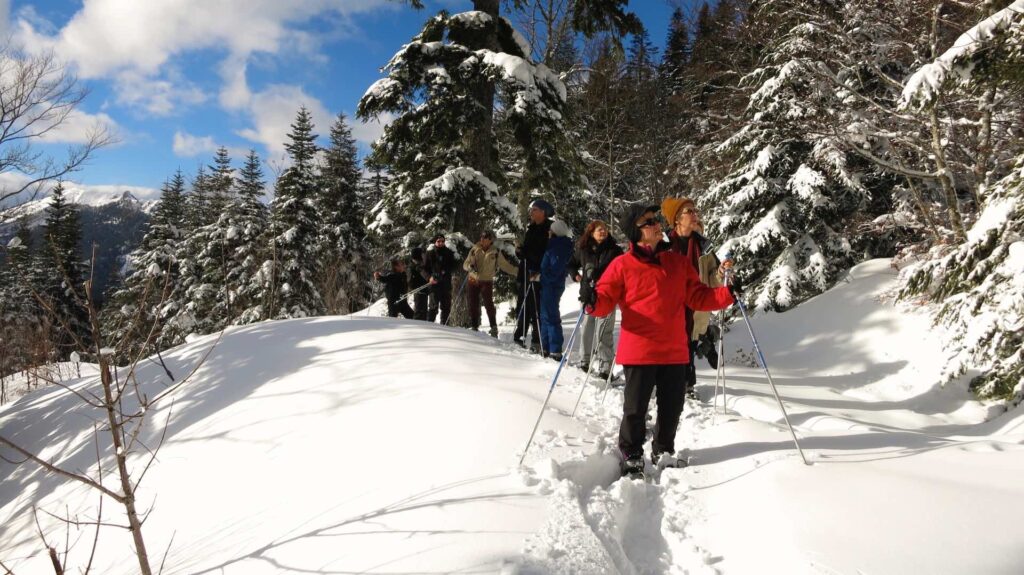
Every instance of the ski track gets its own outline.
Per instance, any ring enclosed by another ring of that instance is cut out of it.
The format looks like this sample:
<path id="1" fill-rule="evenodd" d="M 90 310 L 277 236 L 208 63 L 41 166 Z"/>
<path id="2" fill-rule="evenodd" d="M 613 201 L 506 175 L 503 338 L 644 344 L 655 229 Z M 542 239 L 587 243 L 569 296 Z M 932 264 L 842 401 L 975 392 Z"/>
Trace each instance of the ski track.
<path id="1" fill-rule="evenodd" d="M 691 534 L 699 528 L 705 513 L 688 494 L 687 469 L 648 469 L 648 482 L 619 480 L 617 438 L 621 416 L 622 390 L 613 386 L 602 403 L 603 389 L 590 380 L 577 413 L 578 419 L 592 439 L 581 438 L 580 443 L 592 443 L 583 448 L 562 433 L 542 427 L 531 449 L 534 465 L 520 468 L 519 473 L 525 483 L 550 496 L 551 505 L 545 527 L 527 540 L 523 558 L 509 573 L 537 575 L 560 573 L 616 573 L 624 575 L 667 574 L 720 574 L 713 564 L 718 560 L 695 542 Z M 712 425 L 712 406 L 688 399 L 677 435 L 677 448 L 682 456 L 695 450 L 704 428 Z M 566 367 L 559 381 L 562 402 L 548 408 L 563 415 L 564 398 L 571 398 L 570 406 L 574 403 L 586 376 L 574 368 Z M 556 450 L 560 447 L 573 449 L 568 458 Z M 652 413 L 657 401 L 651 401 Z"/>

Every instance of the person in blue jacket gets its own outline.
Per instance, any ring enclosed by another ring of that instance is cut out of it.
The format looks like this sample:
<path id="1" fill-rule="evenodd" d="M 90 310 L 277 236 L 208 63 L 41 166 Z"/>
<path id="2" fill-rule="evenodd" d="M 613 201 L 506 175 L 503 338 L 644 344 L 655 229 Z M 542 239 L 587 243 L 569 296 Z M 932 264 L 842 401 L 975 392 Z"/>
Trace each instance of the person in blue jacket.
<path id="1" fill-rule="evenodd" d="M 568 264 L 573 252 L 571 233 L 565 222 L 561 220 L 552 220 L 549 232 L 549 240 L 541 262 L 540 273 L 541 292 L 540 307 L 541 341 L 545 347 L 544 356 L 560 361 L 562 357 L 563 335 L 559 305 L 560 299 L 564 291 Z"/>

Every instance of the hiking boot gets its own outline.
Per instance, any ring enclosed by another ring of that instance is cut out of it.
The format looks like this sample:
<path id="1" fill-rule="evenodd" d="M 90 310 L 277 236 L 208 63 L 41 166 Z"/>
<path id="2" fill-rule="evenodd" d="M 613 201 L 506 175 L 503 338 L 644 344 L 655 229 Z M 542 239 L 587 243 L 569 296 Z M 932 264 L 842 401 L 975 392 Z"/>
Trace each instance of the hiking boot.
<path id="1" fill-rule="evenodd" d="M 549 353 L 547 357 L 556 361 L 557 362 L 561 362 L 563 355 L 562 353 Z"/>
<path id="2" fill-rule="evenodd" d="M 642 452 L 641 454 L 632 455 L 622 460 L 620 467 L 621 476 L 630 478 L 631 479 L 642 479 L 644 471 L 645 463 Z"/>
<path id="3" fill-rule="evenodd" d="M 700 399 L 697 393 L 696 392 L 695 387 L 688 387 L 685 393 L 686 397 L 693 400 L 698 400 Z"/>
<path id="4" fill-rule="evenodd" d="M 520 347 L 525 349 L 526 345 L 523 339 L 519 338 L 514 338 L 513 341 L 516 345 Z"/>
<path id="5" fill-rule="evenodd" d="M 498 331 L 497 327 L 492 326 L 489 331 L 489 335 L 493 338 L 497 338 L 498 336 Z"/>
<path id="6" fill-rule="evenodd" d="M 598 380 L 607 380 L 609 376 L 610 375 L 608 371 L 599 371 L 593 376 Z"/>

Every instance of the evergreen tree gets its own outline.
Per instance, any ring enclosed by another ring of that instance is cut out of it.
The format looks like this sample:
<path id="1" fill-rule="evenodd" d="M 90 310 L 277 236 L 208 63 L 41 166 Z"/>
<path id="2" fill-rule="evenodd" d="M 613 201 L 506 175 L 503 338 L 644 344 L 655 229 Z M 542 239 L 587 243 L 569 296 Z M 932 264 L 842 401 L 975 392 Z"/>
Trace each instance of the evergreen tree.
<path id="1" fill-rule="evenodd" d="M 367 237 L 362 221 L 363 212 L 360 205 L 359 194 L 361 179 L 356 144 L 344 114 L 339 114 L 330 130 L 330 145 L 325 151 L 321 179 L 318 190 L 320 197 L 318 203 L 322 225 L 319 239 L 321 263 L 317 282 L 329 314 L 352 313 L 366 306 L 368 279 L 372 270 L 367 249 Z"/>
<path id="2" fill-rule="evenodd" d="M 162 187 L 162 194 L 141 244 L 129 257 L 129 270 L 125 277 L 123 287 L 112 296 L 104 314 L 105 333 L 111 334 L 108 341 L 114 342 L 115 352 L 120 359 L 134 358 L 140 352 L 148 353 L 175 345 L 182 340 L 185 331 L 173 322 L 181 310 L 181 296 L 179 264 L 177 257 L 178 246 L 183 237 L 186 223 L 185 180 L 180 170 Z"/>
<path id="3" fill-rule="evenodd" d="M 214 165 L 209 167 L 211 172 L 208 178 L 209 198 L 208 207 L 216 216 L 222 214 L 232 200 L 235 187 L 235 179 L 230 156 L 226 147 L 222 146 L 215 151 Z"/>
<path id="4" fill-rule="evenodd" d="M 46 211 L 46 220 L 44 238 L 44 252 L 50 265 L 41 294 L 52 315 L 53 333 L 52 337 L 60 358 L 64 359 L 74 350 L 88 345 L 90 332 L 84 287 L 83 268 L 80 259 L 81 228 L 77 209 L 66 200 L 62 183 L 58 183 L 52 191 L 50 203 Z"/>
<path id="5" fill-rule="evenodd" d="M 690 57 L 690 41 L 688 27 L 681 9 L 676 7 L 670 21 L 665 50 L 659 68 L 659 73 L 663 90 L 666 95 L 671 96 L 679 94 L 685 86 L 684 78 Z"/>
<path id="6" fill-rule="evenodd" d="M 5 265 L 0 266 L 0 337 L 5 348 L 0 355 L 0 377 L 20 371 L 26 367 L 47 361 L 51 358 L 37 356 L 38 350 L 33 349 L 32 341 L 50 338 L 48 332 L 49 323 L 45 321 L 44 314 L 36 298 L 41 290 L 42 266 L 38 264 L 31 231 L 25 218 L 20 218 L 15 236 L 7 245 L 4 251 L 6 258 Z"/>
<path id="7" fill-rule="evenodd" d="M 317 149 L 310 114 L 304 106 L 299 112 L 288 135 L 289 141 L 285 145 L 291 164 L 277 180 L 271 210 L 269 226 L 270 237 L 269 258 L 264 261 L 249 290 L 256 302 L 242 317 L 245 322 L 261 319 L 279 319 L 320 315 L 324 313 L 323 300 L 316 286 L 315 279 L 319 262 L 316 238 L 321 225 L 316 204 L 318 180 L 314 164 Z"/>
<path id="8" fill-rule="evenodd" d="M 254 150 L 250 150 L 237 181 L 237 192 L 228 209 L 230 224 L 226 238 L 230 264 L 227 269 L 226 284 L 230 296 L 221 304 L 231 307 L 224 313 L 235 323 L 246 323 L 260 319 L 245 316 L 246 311 L 257 306 L 259 295 L 253 291 L 256 276 L 267 253 L 268 210 L 261 200 L 266 186 L 260 159 Z"/>
<path id="9" fill-rule="evenodd" d="M 205 189 L 207 210 L 211 210 L 212 221 L 193 230 L 178 246 L 178 254 L 182 305 L 174 322 L 184 331 L 193 331 L 203 334 L 223 329 L 232 319 L 232 309 L 227 277 L 230 269 L 235 266 L 228 237 L 231 233 L 232 215 L 228 207 L 232 206 L 235 183 L 231 161 L 226 148 L 220 147 L 216 153 L 210 176 L 197 177 L 200 187 Z"/>
<path id="10" fill-rule="evenodd" d="M 1024 235 L 1024 146 L 1017 137 L 1015 142 L 1017 158 L 1008 174 L 994 184 L 983 197 L 984 209 L 968 232 L 966 240 L 958 245 L 935 245 L 922 261 L 908 267 L 903 274 L 909 279 L 903 297 L 927 295 L 942 306 L 937 320 L 947 326 L 947 348 L 952 359 L 946 366 L 947 377 L 959 376 L 971 368 L 981 368 L 984 374 L 971 381 L 970 388 L 982 396 L 1010 400 L 1018 405 L 1024 398 L 1024 285 L 1021 280 L 1021 239 Z M 907 80 L 903 100 L 906 110 L 929 109 L 943 99 L 953 99 L 957 92 L 978 90 L 983 94 L 992 89 L 1017 94 L 1024 85 L 1024 42 L 1024 4 L 1020 0 L 992 13 L 957 39 L 949 50 L 924 65 Z M 1005 118 L 1020 111 L 1020 102 L 1006 97 L 993 101 L 992 114 Z M 1011 121 L 1003 127 L 1013 129 Z"/>
<path id="11" fill-rule="evenodd" d="M 780 13 L 794 15 L 792 19 L 782 19 L 765 65 L 750 76 L 759 86 L 750 99 L 748 121 L 724 146 L 739 153 L 732 173 L 712 188 L 703 205 L 710 208 L 708 233 L 725 241 L 723 247 L 744 263 L 742 276 L 759 308 L 783 311 L 826 289 L 855 261 L 850 235 L 842 231 L 844 219 L 864 206 L 869 196 L 857 172 L 834 139 L 807 131 L 807 126 L 816 115 L 826 114 L 836 90 L 807 71 L 815 67 L 806 60 L 818 58 L 827 48 L 828 39 L 816 33 L 819 27 L 806 25 L 803 14 L 824 18 L 836 18 L 837 5 L 803 0 L 765 1 L 762 11 L 786 6 Z"/>
<path id="12" fill-rule="evenodd" d="M 200 166 L 191 184 L 191 190 L 185 197 L 185 226 L 188 231 L 196 230 L 212 222 L 216 217 L 211 208 L 211 198 L 212 194 L 210 178 L 207 174 L 205 166 Z"/>

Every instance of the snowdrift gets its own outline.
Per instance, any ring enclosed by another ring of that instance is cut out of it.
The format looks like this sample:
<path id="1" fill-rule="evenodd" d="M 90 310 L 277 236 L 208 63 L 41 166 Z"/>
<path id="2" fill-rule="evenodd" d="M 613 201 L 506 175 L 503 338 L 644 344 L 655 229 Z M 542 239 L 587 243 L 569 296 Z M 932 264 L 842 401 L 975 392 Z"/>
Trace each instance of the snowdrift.
<path id="1" fill-rule="evenodd" d="M 164 573 L 685 573 L 1019 573 L 1024 563 L 1018 520 L 1024 515 L 1024 415 L 997 413 L 968 397 L 959 385 L 939 386 L 938 340 L 924 316 L 890 303 L 893 273 L 884 260 L 855 267 L 847 283 L 787 313 L 755 316 L 754 328 L 812 467 L 800 463 L 762 371 L 752 363 L 750 339 L 741 323 L 726 334 L 726 411 L 711 408 L 715 373 L 699 362 L 701 402 L 688 402 L 676 443 L 690 457 L 691 467 L 654 473 L 654 483 L 617 481 L 615 448 L 622 394 L 614 387 L 606 395 L 575 368 L 564 371 L 523 468 L 516 465 L 557 366 L 508 343 L 460 329 L 361 315 L 261 323 L 198 339 L 163 355 L 176 380 L 200 367 L 169 401 L 150 411 L 143 439 L 151 447 L 162 446 L 137 495 L 149 514 L 143 531 L 156 565 L 166 556 Z M 67 527 L 46 513 L 96 518 L 98 494 L 33 465 L 0 462 L 0 561 L 15 573 L 52 573 L 33 519 L 34 508 L 47 540 L 61 551 L 70 539 L 69 570 L 86 565 L 94 532 L 90 527 Z M 0 414 L 0 434 L 66 468 L 97 474 L 95 426 L 103 417 L 59 387 L 31 392 Z M 101 529 L 93 573 L 136 573 L 129 534 L 113 526 Z M 152 396 L 171 384 L 161 367 L 147 361 L 138 372 L 142 392 Z M 568 288 L 562 305 L 566 337 L 576 318 L 575 288 Z M 102 520 L 123 524 L 120 509 L 106 500 Z M 104 483 L 113 486 L 109 453 L 103 452 Z M 96 386 L 93 377 L 72 381 L 76 389 Z M 568 417 L 581 391 L 584 396 L 576 419 Z"/>

